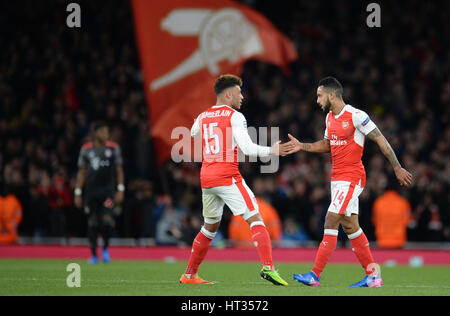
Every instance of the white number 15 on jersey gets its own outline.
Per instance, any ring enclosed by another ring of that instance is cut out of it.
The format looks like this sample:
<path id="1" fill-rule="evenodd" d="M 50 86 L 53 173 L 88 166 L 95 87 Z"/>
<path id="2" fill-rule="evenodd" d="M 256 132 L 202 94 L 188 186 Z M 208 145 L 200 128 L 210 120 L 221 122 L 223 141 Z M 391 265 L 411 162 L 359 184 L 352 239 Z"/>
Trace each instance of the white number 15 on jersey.
<path id="1" fill-rule="evenodd" d="M 214 131 L 214 127 L 218 126 L 218 122 L 209 124 L 209 130 L 207 124 L 203 124 L 203 128 L 205 143 L 206 154 L 211 154 L 211 152 L 215 155 L 219 153 L 220 151 L 220 140 L 219 135 L 215 134 Z M 210 139 L 214 139 L 214 146 L 209 146 L 209 141 Z"/>

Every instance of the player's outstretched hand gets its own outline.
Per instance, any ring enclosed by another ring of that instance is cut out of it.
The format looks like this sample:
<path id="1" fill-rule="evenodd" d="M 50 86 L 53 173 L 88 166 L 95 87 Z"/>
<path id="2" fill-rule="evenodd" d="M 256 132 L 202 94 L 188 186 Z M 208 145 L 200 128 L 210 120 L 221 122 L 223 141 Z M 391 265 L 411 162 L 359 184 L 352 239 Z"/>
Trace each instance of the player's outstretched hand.
<path id="1" fill-rule="evenodd" d="M 292 154 L 297 152 L 301 150 L 302 148 L 302 143 L 297 139 L 290 134 L 288 134 L 288 136 L 290 140 L 287 144 L 286 142 L 287 151 L 286 155 Z"/>
<path id="2" fill-rule="evenodd" d="M 412 174 L 408 172 L 408 171 L 401 167 L 398 167 L 394 169 L 395 173 L 396 176 L 400 184 L 400 185 L 404 186 L 409 187 L 411 186 L 413 182 L 413 178 Z"/>
<path id="3" fill-rule="evenodd" d="M 277 141 L 276 143 L 272 145 L 271 150 L 271 154 L 273 155 L 286 156 L 288 151 L 288 143 L 281 144 L 281 141 Z"/>

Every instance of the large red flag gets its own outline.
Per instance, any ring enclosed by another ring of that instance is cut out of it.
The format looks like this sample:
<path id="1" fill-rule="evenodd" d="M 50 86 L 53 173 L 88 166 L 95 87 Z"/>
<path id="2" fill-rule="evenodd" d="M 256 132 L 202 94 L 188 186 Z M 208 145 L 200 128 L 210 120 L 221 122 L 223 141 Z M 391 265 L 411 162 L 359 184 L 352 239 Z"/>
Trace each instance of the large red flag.
<path id="1" fill-rule="evenodd" d="M 297 58 L 297 53 L 291 42 L 283 35 L 262 15 L 247 7 L 228 0 L 172 0 L 168 1 L 150 0 L 132 0 L 138 46 L 145 82 L 145 86 L 150 120 L 152 124 L 151 134 L 154 139 L 159 163 L 163 162 L 170 157 L 172 145 L 178 140 L 171 140 L 172 129 L 182 126 L 190 128 L 200 112 L 215 104 L 216 100 L 213 89 L 215 79 L 223 73 L 239 74 L 243 63 L 250 59 L 257 59 L 272 63 L 286 69 L 289 63 Z"/>

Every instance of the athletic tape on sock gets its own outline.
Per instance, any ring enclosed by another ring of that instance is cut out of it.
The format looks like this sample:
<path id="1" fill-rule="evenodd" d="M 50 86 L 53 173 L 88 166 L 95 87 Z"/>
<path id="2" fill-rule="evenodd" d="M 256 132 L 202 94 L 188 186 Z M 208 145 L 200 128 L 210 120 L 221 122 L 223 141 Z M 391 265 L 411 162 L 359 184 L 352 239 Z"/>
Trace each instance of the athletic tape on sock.
<path id="1" fill-rule="evenodd" d="M 360 236 L 363 232 L 361 228 L 358 231 L 350 235 L 348 235 L 349 240 L 350 239 L 354 239 Z"/>
<path id="2" fill-rule="evenodd" d="M 253 222 L 251 225 L 250 223 L 250 228 L 253 228 L 255 226 L 262 226 L 266 227 L 263 221 L 257 221 Z"/>
<path id="3" fill-rule="evenodd" d="M 201 229 L 201 233 L 206 236 L 206 237 L 210 239 L 214 239 L 216 235 L 216 233 L 213 233 L 207 230 L 203 227 Z"/>
<path id="4" fill-rule="evenodd" d="M 220 217 L 206 218 L 204 218 L 204 222 L 207 224 L 212 224 L 210 225 L 216 224 L 220 222 L 221 222 L 222 218 L 221 215 Z"/>
<path id="5" fill-rule="evenodd" d="M 327 235 L 336 236 L 337 238 L 338 234 L 338 230 L 330 229 L 325 229 L 324 231 L 324 235 Z"/>

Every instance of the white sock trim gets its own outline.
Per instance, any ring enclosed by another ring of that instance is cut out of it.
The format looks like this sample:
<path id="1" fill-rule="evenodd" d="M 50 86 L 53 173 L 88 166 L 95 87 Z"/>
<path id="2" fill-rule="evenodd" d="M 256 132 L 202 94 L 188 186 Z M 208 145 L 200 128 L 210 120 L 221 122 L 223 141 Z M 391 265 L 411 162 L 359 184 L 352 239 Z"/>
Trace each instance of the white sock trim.
<path id="1" fill-rule="evenodd" d="M 218 217 L 208 218 L 204 218 L 204 222 L 207 224 L 216 224 L 220 222 L 221 222 L 222 218 L 222 216 Z"/>
<path id="2" fill-rule="evenodd" d="M 255 226 L 262 226 L 266 227 L 263 221 L 257 221 L 253 222 L 250 226 L 250 229 L 254 227 Z"/>
<path id="3" fill-rule="evenodd" d="M 324 235 L 327 235 L 336 236 L 337 238 L 338 234 L 338 230 L 330 229 L 325 229 L 324 231 Z"/>
<path id="4" fill-rule="evenodd" d="M 354 239 L 360 236 L 363 232 L 361 228 L 358 231 L 350 235 L 348 235 L 349 240 L 350 239 Z"/>
<path id="5" fill-rule="evenodd" d="M 215 238 L 216 234 L 217 233 L 213 233 L 207 230 L 203 227 L 201 229 L 201 233 L 211 240 Z"/>

